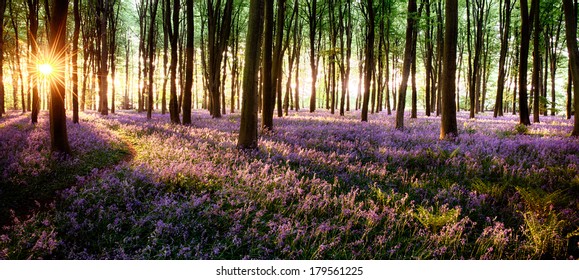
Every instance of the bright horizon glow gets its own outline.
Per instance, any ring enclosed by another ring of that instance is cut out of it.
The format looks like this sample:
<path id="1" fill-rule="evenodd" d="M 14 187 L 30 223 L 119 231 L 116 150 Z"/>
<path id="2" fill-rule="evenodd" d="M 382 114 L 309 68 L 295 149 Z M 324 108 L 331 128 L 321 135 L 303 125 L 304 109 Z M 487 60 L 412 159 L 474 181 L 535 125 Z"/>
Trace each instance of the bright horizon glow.
<path id="1" fill-rule="evenodd" d="M 42 63 L 44 64 L 39 64 L 38 67 L 39 72 L 43 74 L 44 76 L 48 76 L 52 74 L 53 70 L 53 68 L 51 64 L 47 63 Z"/>

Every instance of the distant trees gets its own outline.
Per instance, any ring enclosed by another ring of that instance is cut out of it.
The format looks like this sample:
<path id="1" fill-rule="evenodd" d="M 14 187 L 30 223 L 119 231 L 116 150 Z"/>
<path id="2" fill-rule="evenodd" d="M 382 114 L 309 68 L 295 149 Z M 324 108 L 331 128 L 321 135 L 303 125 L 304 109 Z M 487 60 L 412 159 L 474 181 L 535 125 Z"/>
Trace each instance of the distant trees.
<path id="1" fill-rule="evenodd" d="M 396 128 L 404 128 L 404 109 L 411 105 L 411 117 L 439 115 L 443 107 L 445 75 L 444 49 L 446 13 L 446 0 L 406 1 L 276 0 L 263 2 L 260 59 L 257 92 L 258 111 L 262 114 L 262 128 L 272 131 L 276 105 L 278 118 L 307 105 L 311 113 L 322 107 L 345 116 L 353 100 L 363 122 L 372 114 L 396 111 Z M 74 9 L 68 24 L 71 29 L 66 71 L 71 80 L 66 85 L 66 109 L 72 109 L 72 122 L 78 122 L 78 112 L 87 109 L 103 114 L 114 113 L 120 92 L 119 108 L 147 111 L 147 117 L 152 119 L 153 109 L 164 113 L 167 104 L 172 123 L 191 124 L 191 108 L 204 107 L 214 119 L 224 114 L 227 106 L 233 114 L 243 97 L 240 73 L 244 71 L 246 50 L 243 45 L 249 30 L 246 24 L 250 13 L 246 2 L 234 0 L 139 0 L 132 2 L 113 0 L 73 0 L 70 7 Z M 529 125 L 531 109 L 535 123 L 541 114 L 567 112 L 570 118 L 573 111 L 573 71 L 569 71 L 567 95 L 557 79 L 566 80 L 563 74 L 569 67 L 570 53 L 562 50 L 569 34 L 558 1 L 468 0 L 458 2 L 458 35 L 455 80 L 455 108 L 469 110 L 471 118 L 491 107 L 496 118 L 508 111 L 519 114 L 521 123 Z M 8 19 L 2 27 L 3 61 L 13 78 L 4 80 L 7 93 L 0 94 L 0 113 L 5 114 L 5 103 L 24 111 L 32 111 L 31 120 L 37 123 L 39 111 L 49 106 L 43 78 L 38 80 L 36 66 L 47 43 L 50 13 L 38 7 L 46 3 L 40 0 L 8 1 L 0 3 Z M 412 87 L 412 98 L 405 98 L 409 81 Z M 28 47 L 24 47 L 23 38 L 28 38 Z"/>
<path id="2" fill-rule="evenodd" d="M 221 111 L 221 93 L 220 89 L 221 81 L 221 69 L 224 52 L 227 46 L 227 42 L 229 38 L 232 24 L 233 0 L 225 0 L 225 4 L 220 0 L 206 0 L 207 16 L 207 51 L 208 55 L 206 65 L 207 65 L 206 74 L 207 87 L 210 97 L 210 102 L 209 106 L 211 115 L 215 118 L 220 118 L 222 114 Z"/>

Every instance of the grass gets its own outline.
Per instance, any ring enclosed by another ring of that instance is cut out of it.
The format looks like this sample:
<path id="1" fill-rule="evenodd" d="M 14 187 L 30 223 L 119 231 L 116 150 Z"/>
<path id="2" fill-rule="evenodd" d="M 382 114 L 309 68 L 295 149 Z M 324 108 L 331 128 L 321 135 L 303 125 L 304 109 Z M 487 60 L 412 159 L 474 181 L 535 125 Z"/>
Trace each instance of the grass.
<path id="1" fill-rule="evenodd" d="M 469 122 L 466 132 L 455 142 L 442 142 L 428 138 L 436 124 L 432 119 L 417 120 L 414 128 L 406 132 L 388 130 L 378 137 L 382 123 L 356 124 L 343 130 L 339 117 L 313 117 L 303 121 L 300 114 L 279 120 L 278 132 L 262 135 L 259 151 L 237 151 L 235 144 L 238 115 L 215 120 L 198 116 L 194 127 L 171 126 L 166 118 L 158 115 L 150 122 L 139 115 L 121 114 L 108 118 L 93 118 L 101 129 L 113 131 L 120 140 L 101 154 L 79 156 L 78 166 L 67 175 L 72 182 L 57 189 L 75 186 L 62 191 L 60 203 L 45 211 L 40 211 L 6 229 L 6 234 L 0 236 L 0 258 L 116 259 L 505 259 L 576 258 L 578 230 L 577 195 L 579 177 L 571 149 L 577 144 L 559 137 L 560 131 L 541 138 L 513 132 L 513 122 L 490 129 L 483 129 L 480 122 Z M 108 169 L 94 170 L 95 161 L 110 167 L 130 154 L 134 156 L 131 163 Z M 506 137 L 497 131 L 512 131 Z M 553 140 L 564 144 L 549 146 Z"/>

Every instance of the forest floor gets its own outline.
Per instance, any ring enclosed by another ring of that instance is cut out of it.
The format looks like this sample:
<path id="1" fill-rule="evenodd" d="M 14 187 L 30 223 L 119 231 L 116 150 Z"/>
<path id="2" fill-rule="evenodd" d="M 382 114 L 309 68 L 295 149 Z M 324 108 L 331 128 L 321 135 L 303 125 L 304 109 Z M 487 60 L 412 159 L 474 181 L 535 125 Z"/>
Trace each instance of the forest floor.
<path id="1" fill-rule="evenodd" d="M 5 225 L 0 232 L 0 259 L 373 259 L 530 259 L 549 258 L 566 259 L 579 257 L 579 139 L 568 137 L 573 122 L 560 117 L 541 117 L 541 123 L 525 128 L 511 115 L 496 119 L 484 114 L 470 121 L 464 113 L 459 114 L 459 136 L 453 141 L 439 140 L 439 117 L 406 118 L 406 130 L 394 130 L 394 117 L 383 113 L 371 115 L 369 123 L 361 123 L 357 111 L 342 117 L 323 111 L 314 114 L 290 112 L 288 117 L 274 119 L 275 131 L 261 136 L 258 151 L 240 151 L 236 147 L 239 124 L 239 113 L 212 120 L 205 111 L 195 111 L 192 126 L 171 125 L 168 115 L 154 114 L 152 121 L 144 115 L 128 112 L 102 117 L 94 113 L 81 114 L 81 125 L 69 124 L 69 138 L 75 155 L 64 159 L 50 155 L 47 115 L 42 115 L 38 126 L 29 125 L 28 116 L 13 112 L 0 120 L 0 210 Z"/>

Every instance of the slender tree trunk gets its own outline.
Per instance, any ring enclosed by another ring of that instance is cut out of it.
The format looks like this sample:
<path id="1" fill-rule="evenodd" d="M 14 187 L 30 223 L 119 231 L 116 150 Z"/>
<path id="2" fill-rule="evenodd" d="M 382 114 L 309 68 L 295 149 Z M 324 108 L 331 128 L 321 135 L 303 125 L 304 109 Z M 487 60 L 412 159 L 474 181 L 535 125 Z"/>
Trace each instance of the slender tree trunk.
<path id="1" fill-rule="evenodd" d="M 78 75 L 78 44 L 80 29 L 80 20 L 81 22 L 80 13 L 80 0 L 74 0 L 74 27 L 72 49 L 72 64 L 73 68 L 72 72 L 73 88 L 73 95 L 72 99 L 73 103 L 73 123 L 79 123 L 78 92 L 78 84 L 79 80 Z"/>
<path id="2" fill-rule="evenodd" d="M 520 123 L 524 125 L 530 125 L 529 112 L 527 98 L 527 78 L 528 58 L 531 30 L 529 29 L 532 23 L 529 17 L 528 4 L 528 0 L 520 0 L 521 16 L 521 36 L 519 66 L 519 103 L 520 119 Z M 530 13 L 533 14 L 533 11 Z M 536 1 L 538 0 L 531 0 Z"/>
<path id="3" fill-rule="evenodd" d="M 410 67 L 413 59 L 412 54 L 412 42 L 416 21 L 415 16 L 417 12 L 417 5 L 416 0 L 409 0 L 408 5 L 408 14 L 407 19 L 406 38 L 404 56 L 403 66 L 402 73 L 402 80 L 399 91 L 398 96 L 398 104 L 396 114 L 396 129 L 404 129 L 404 111 L 406 99 L 406 91 L 407 87 L 408 77 L 410 73 Z"/>
<path id="4" fill-rule="evenodd" d="M 35 59 L 38 55 L 37 35 L 38 31 L 38 18 L 39 0 L 27 0 L 28 7 L 29 11 L 30 31 L 30 40 L 29 44 L 31 47 L 32 53 L 29 59 L 28 64 L 29 68 L 29 73 L 36 73 L 36 75 L 32 75 L 32 89 L 31 122 L 34 124 L 38 122 L 38 116 L 40 109 L 40 98 L 38 90 L 38 75 L 35 68 L 35 62 L 30 60 L 31 59 Z M 0 36 L 0 41 L 2 41 L 3 36 Z M 2 16 L 4 11 L 1 11 Z M 0 76 L 0 82 L 2 79 Z"/>
<path id="5" fill-rule="evenodd" d="M 563 0 L 563 7 L 565 18 L 567 46 L 569 54 L 574 93 L 573 100 L 574 98 L 574 126 L 571 135 L 574 136 L 579 136 L 579 86 L 577 86 L 579 83 L 579 49 L 577 43 L 577 12 L 572 0 Z"/>
<path id="6" fill-rule="evenodd" d="M 566 118 L 570 120 L 573 114 L 573 104 L 572 99 L 573 99 L 572 95 L 573 91 L 573 77 L 572 68 L 571 70 L 572 65 L 570 61 L 569 60 L 568 72 L 567 70 L 568 76 L 568 80 L 566 92 L 567 93 L 566 112 Z"/>
<path id="7" fill-rule="evenodd" d="M 176 124 L 180 124 L 179 111 L 179 106 L 177 96 L 177 84 L 176 80 L 177 74 L 178 50 L 179 22 L 180 0 L 175 0 L 171 5 L 170 0 L 166 0 L 167 6 L 166 5 L 167 13 L 167 20 L 169 23 L 172 16 L 172 26 L 168 24 L 169 35 L 169 39 L 171 47 L 170 74 L 170 94 L 169 109 L 171 122 Z M 172 7 L 173 9 L 172 15 L 170 11 Z"/>
<path id="8" fill-rule="evenodd" d="M 155 46 L 156 16 L 158 8 L 158 4 L 159 0 L 150 0 L 153 1 L 149 4 L 150 12 L 150 23 L 148 36 L 147 51 L 148 51 L 147 58 L 147 62 L 145 67 L 147 70 L 148 78 L 147 97 L 147 119 L 151 119 L 154 103 L 153 89 L 154 83 L 155 61 L 154 62 Z"/>
<path id="9" fill-rule="evenodd" d="M 100 26 L 99 32 L 101 47 L 99 74 L 99 95 L 100 99 L 99 103 L 100 111 L 101 115 L 108 115 L 108 65 L 107 65 L 109 53 L 108 36 L 108 31 L 107 26 L 109 9 L 110 1 L 106 0 L 99 0 L 100 6 L 99 20 Z"/>
<path id="10" fill-rule="evenodd" d="M 364 123 L 368 121 L 368 109 L 370 94 L 370 89 L 373 70 L 374 56 L 374 22 L 375 18 L 374 9 L 373 4 L 374 6 L 373 0 L 367 0 L 365 7 L 365 12 L 367 19 L 367 28 L 365 54 L 365 63 L 364 90 L 362 106 L 361 119 Z"/>
<path id="11" fill-rule="evenodd" d="M 193 73 L 193 69 L 194 35 L 194 14 L 193 8 L 194 10 L 193 0 L 186 0 L 186 9 L 187 27 L 186 50 L 186 65 L 185 82 L 185 86 L 183 100 L 183 124 L 186 125 L 191 124 L 192 121 L 191 116 L 191 101 L 192 93 Z M 233 99 L 232 102 L 233 105 Z"/>
<path id="12" fill-rule="evenodd" d="M 0 2 L 0 57 L 0 118 L 5 112 L 5 92 L 3 76 L 4 68 L 3 70 L 4 56 L 4 15 L 6 8 L 6 1 L 4 0 Z"/>
<path id="13" fill-rule="evenodd" d="M 13 96 L 14 109 L 17 109 L 17 103 L 18 79 L 20 80 L 21 96 L 22 113 L 26 113 L 26 104 L 24 94 L 24 81 L 21 67 L 20 56 L 20 49 L 19 38 L 18 25 L 16 22 L 16 17 L 13 10 L 13 0 L 10 0 L 10 7 L 11 21 L 16 39 L 15 42 L 15 54 L 14 59 L 15 59 L 13 75 L 17 79 L 14 79 L 13 85 L 14 89 Z"/>
<path id="14" fill-rule="evenodd" d="M 273 131 L 273 107 L 275 103 L 274 95 L 275 93 L 273 80 L 274 76 L 273 72 L 273 44 L 274 14 L 273 1 L 265 1 L 265 19 L 263 53 L 263 73 L 264 73 L 262 81 L 263 88 L 262 111 L 262 130 L 267 131 Z"/>
<path id="15" fill-rule="evenodd" d="M 319 39 L 316 43 L 316 38 L 318 30 L 317 24 L 318 26 L 317 0 L 307 0 L 308 16 L 309 27 L 310 53 L 310 62 L 312 82 L 311 86 L 310 107 L 310 112 L 314 112 L 316 108 L 316 90 L 318 66 L 318 59 L 316 50 L 316 46 L 319 45 Z"/>
<path id="16" fill-rule="evenodd" d="M 529 16 L 532 16 L 534 21 L 533 51 L 533 60 L 532 83 L 533 105 L 533 123 L 539 123 L 540 109 L 541 84 L 540 80 L 541 66 L 540 36 L 541 31 L 540 27 L 541 23 L 540 24 L 539 0 L 534 0 L 532 5 L 537 7 L 531 7 L 532 14 Z"/>
<path id="17" fill-rule="evenodd" d="M 499 61 L 499 71 L 498 76 L 497 91 L 495 103 L 494 111 L 493 115 L 495 118 L 499 116 L 503 116 L 503 97 L 505 80 L 506 72 L 506 68 L 505 64 L 508 50 L 508 46 L 510 34 L 510 29 L 511 5 L 511 0 L 505 0 L 501 0 L 502 3 L 504 1 L 504 5 L 500 5 L 500 21 L 501 29 L 500 33 L 501 43 Z"/>
<path id="18" fill-rule="evenodd" d="M 220 118 L 222 114 L 221 109 L 221 99 L 222 93 L 220 92 L 221 78 L 221 67 L 224 53 L 231 30 L 232 18 L 233 0 L 227 0 L 223 9 L 219 0 L 215 3 L 211 0 L 207 0 L 208 38 L 207 42 L 208 46 L 208 62 L 207 66 L 208 76 L 207 82 L 211 101 L 210 111 L 213 118 Z"/>

